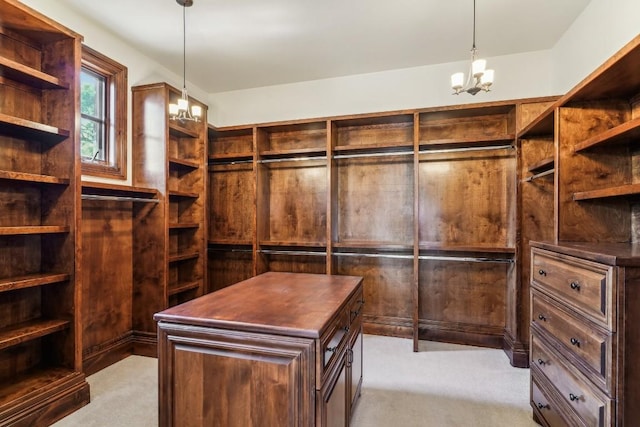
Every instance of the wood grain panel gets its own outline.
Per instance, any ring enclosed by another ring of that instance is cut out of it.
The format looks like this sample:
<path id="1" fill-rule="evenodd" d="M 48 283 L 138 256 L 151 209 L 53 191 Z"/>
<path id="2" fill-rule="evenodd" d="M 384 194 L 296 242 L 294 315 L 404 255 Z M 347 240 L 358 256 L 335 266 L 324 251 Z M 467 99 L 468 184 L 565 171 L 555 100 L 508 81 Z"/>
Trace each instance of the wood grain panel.
<path id="1" fill-rule="evenodd" d="M 516 161 L 512 151 L 498 150 L 491 154 L 483 153 L 466 153 L 454 154 L 443 157 L 439 155 L 422 155 L 419 164 L 420 187 L 419 202 L 419 241 L 426 244 L 436 242 L 449 245 L 466 245 L 470 246 L 488 244 L 500 247 L 511 247 L 515 246 L 514 219 L 514 193 Z"/>
<path id="2" fill-rule="evenodd" d="M 253 128 L 247 128 L 234 130 L 222 131 L 212 130 L 210 127 L 209 132 L 209 156 L 216 156 L 236 154 L 241 154 L 245 155 L 253 152 Z"/>
<path id="3" fill-rule="evenodd" d="M 286 164 L 270 165 L 268 169 L 269 227 L 265 230 L 259 230 L 259 240 L 264 241 L 292 242 L 303 243 L 326 243 L 327 193 L 327 178 L 326 165 L 321 163 L 292 162 Z"/>
<path id="4" fill-rule="evenodd" d="M 558 168 L 559 166 L 558 227 L 559 239 L 570 241 L 589 241 L 618 242 L 629 241 L 631 234 L 630 208 L 628 200 L 622 199 L 597 200 L 577 202 L 573 201 L 573 192 L 606 188 L 631 182 L 632 167 L 627 146 L 623 145 L 608 147 L 604 150 L 591 150 L 575 154 L 571 148 L 594 134 L 611 128 L 629 119 L 629 108 L 626 102 L 610 101 L 577 104 L 560 109 L 558 126 L 560 138 L 563 142 L 559 148 Z"/>
<path id="5" fill-rule="evenodd" d="M 250 248 L 247 252 L 240 252 L 217 250 L 210 250 L 208 254 L 209 285 L 208 292 L 212 292 L 247 279 L 253 276 L 253 255 Z"/>
<path id="6" fill-rule="evenodd" d="M 509 125 L 509 122 L 506 114 L 486 115 L 476 115 L 469 117 L 441 118 L 442 114 L 432 115 L 425 113 L 420 116 L 420 129 L 419 138 L 420 142 L 427 142 L 431 140 L 465 139 L 474 138 L 497 137 L 513 132 Z"/>
<path id="7" fill-rule="evenodd" d="M 337 162 L 338 186 L 337 190 L 338 210 L 338 241 L 345 244 L 351 241 L 362 242 L 393 243 L 410 246 L 413 242 L 413 163 L 411 158 L 406 156 L 390 156 L 384 158 L 344 159 Z"/>
<path id="8" fill-rule="evenodd" d="M 82 255 L 82 283 L 84 302 L 82 307 L 83 323 L 83 354 L 87 357 L 98 351 L 106 344 L 132 331 L 132 308 L 133 276 L 132 207 L 130 202 L 83 201 L 82 219 L 83 221 L 82 236 L 83 240 Z"/>
<path id="9" fill-rule="evenodd" d="M 335 126 L 336 137 L 335 147 L 341 147 L 366 146 L 384 146 L 412 144 L 413 140 L 413 115 L 406 115 L 404 116 L 398 116 L 384 117 L 375 119 L 338 121 Z"/>
<path id="10" fill-rule="evenodd" d="M 506 280 L 510 264 L 494 263 L 446 261 L 420 260 L 420 296 L 419 313 L 420 319 L 433 320 L 455 324 L 462 324 L 504 327 L 505 323 Z"/>
<path id="11" fill-rule="evenodd" d="M 388 326 L 396 324 L 410 325 L 412 316 L 411 300 L 413 277 L 413 261 L 409 259 L 396 259 L 368 257 L 353 257 L 335 256 L 336 274 L 360 276 L 364 278 L 363 283 L 363 291 L 365 303 L 364 308 L 364 320 L 365 329 L 375 324 L 384 324 Z M 396 335 L 400 334 L 402 330 L 397 330 Z"/>
<path id="12" fill-rule="evenodd" d="M 218 242 L 239 242 L 252 243 L 255 233 L 255 199 L 253 169 L 251 164 L 240 164 L 238 165 L 219 165 L 210 167 L 209 178 L 209 228 L 208 239 Z"/>
<path id="13" fill-rule="evenodd" d="M 326 140 L 327 130 L 325 121 L 305 123 L 261 128 L 265 132 L 266 138 L 259 140 L 258 149 L 260 153 L 286 151 L 293 150 L 326 149 Z"/>
<path id="14" fill-rule="evenodd" d="M 323 256 L 297 255 L 279 254 L 258 254 L 260 264 L 264 270 L 259 272 L 273 271 L 280 272 L 305 273 L 326 274 L 326 258 Z"/>

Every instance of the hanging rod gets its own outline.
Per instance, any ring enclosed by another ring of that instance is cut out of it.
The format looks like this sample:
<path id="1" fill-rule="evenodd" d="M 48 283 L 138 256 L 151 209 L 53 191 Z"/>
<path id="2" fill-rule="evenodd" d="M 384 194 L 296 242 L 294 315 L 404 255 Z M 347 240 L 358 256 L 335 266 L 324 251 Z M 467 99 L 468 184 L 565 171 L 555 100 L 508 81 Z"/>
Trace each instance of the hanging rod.
<path id="1" fill-rule="evenodd" d="M 209 162 L 209 166 L 223 165 L 232 165 L 239 164 L 252 163 L 254 159 L 247 159 L 245 160 L 236 160 L 216 161 L 211 161 Z"/>
<path id="2" fill-rule="evenodd" d="M 145 198 L 122 196 L 114 196 L 100 195 L 86 194 L 82 194 L 80 199 L 87 200 L 100 200 L 109 201 L 132 202 L 159 203 L 159 200 L 154 198 Z"/>
<path id="3" fill-rule="evenodd" d="M 326 256 L 327 254 L 326 252 L 306 251 L 302 251 L 290 250 L 292 251 L 284 250 L 259 249 L 258 252 L 267 254 L 280 255 L 301 255 L 322 256 Z"/>
<path id="4" fill-rule="evenodd" d="M 448 148 L 437 149 L 427 150 L 420 150 L 419 154 L 444 153 L 454 152 L 477 151 L 493 150 L 504 149 L 514 149 L 513 145 L 507 145 L 485 146 L 470 147 Z"/>
<path id="5" fill-rule="evenodd" d="M 413 259 L 415 256 L 407 254 L 406 255 L 398 254 L 376 253 L 360 253 L 354 252 L 356 253 L 350 252 L 334 252 L 333 255 L 339 256 L 362 257 L 379 258 L 402 259 Z"/>
<path id="6" fill-rule="evenodd" d="M 225 252 L 240 253 L 251 253 L 254 251 L 251 249 L 244 249 L 234 248 L 228 249 L 230 248 L 216 247 L 209 247 L 208 246 L 207 251 Z"/>
<path id="7" fill-rule="evenodd" d="M 321 160 L 325 160 L 328 158 L 325 156 L 306 156 L 304 157 L 298 157 L 282 158 L 264 159 L 258 160 L 258 163 L 266 163 L 285 162 L 298 161 Z"/>
<path id="8" fill-rule="evenodd" d="M 467 262 L 477 262 L 500 263 L 514 263 L 514 259 L 504 258 L 494 258 L 478 257 L 456 256 L 440 256 L 422 255 L 417 258 L 420 260 L 452 261 Z"/>
<path id="9" fill-rule="evenodd" d="M 333 158 L 336 159 L 361 158 L 370 157 L 380 157 L 384 156 L 386 157 L 390 156 L 407 155 L 413 155 L 413 151 L 401 151 L 399 152 L 380 152 L 370 153 L 348 154 L 344 154 L 334 155 Z"/>
<path id="10" fill-rule="evenodd" d="M 552 169 L 532 175 L 523 180 L 526 182 L 530 182 L 538 178 L 546 176 L 554 173 L 555 171 L 555 169 Z"/>

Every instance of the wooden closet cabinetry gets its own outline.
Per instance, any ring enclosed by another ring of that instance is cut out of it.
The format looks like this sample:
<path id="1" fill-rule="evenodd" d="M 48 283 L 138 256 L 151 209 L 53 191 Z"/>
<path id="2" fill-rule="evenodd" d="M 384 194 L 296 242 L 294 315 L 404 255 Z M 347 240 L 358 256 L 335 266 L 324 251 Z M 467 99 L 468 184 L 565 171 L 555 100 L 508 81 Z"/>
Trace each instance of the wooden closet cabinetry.
<path id="1" fill-rule="evenodd" d="M 80 316 L 81 299 L 79 269 L 75 259 L 79 246 L 79 161 L 76 123 L 79 116 L 78 93 L 81 37 L 16 1 L 2 0 L 0 6 L 0 156 L 0 275 L 0 425 L 42 425 L 51 423 L 89 402 L 89 387 L 81 371 Z"/>
<path id="2" fill-rule="evenodd" d="M 531 242 L 531 343 L 532 407 L 538 421 L 550 426 L 572 425 L 613 426 L 633 425 L 640 418 L 640 410 L 636 404 L 640 398 L 640 372 L 634 362 L 640 348 L 639 330 L 640 326 L 640 260 L 627 244 L 568 243 L 556 244 Z"/>
<path id="3" fill-rule="evenodd" d="M 209 129 L 209 290 L 219 289 L 242 279 L 268 271 L 283 271 L 364 276 L 364 296 L 367 303 L 363 317 L 364 331 L 414 338 L 416 351 L 419 339 L 436 339 L 505 348 L 516 365 L 527 366 L 526 335 L 522 335 L 521 301 L 516 271 L 516 181 L 517 167 L 515 143 L 520 107 L 525 101 L 492 103 L 254 125 Z"/>
<path id="4" fill-rule="evenodd" d="M 168 117 L 168 105 L 180 98 L 181 92 L 164 83 L 132 87 L 134 151 L 133 184 L 158 190 L 164 211 L 162 217 L 164 238 L 157 267 L 161 280 L 153 295 L 149 291 L 146 326 L 153 329 L 152 314 L 167 307 L 182 303 L 206 292 L 206 236 L 207 224 L 205 212 L 206 202 L 206 120 L 197 122 L 173 120 Z M 201 105 L 205 119 L 208 107 L 191 98 L 189 103 Z"/>

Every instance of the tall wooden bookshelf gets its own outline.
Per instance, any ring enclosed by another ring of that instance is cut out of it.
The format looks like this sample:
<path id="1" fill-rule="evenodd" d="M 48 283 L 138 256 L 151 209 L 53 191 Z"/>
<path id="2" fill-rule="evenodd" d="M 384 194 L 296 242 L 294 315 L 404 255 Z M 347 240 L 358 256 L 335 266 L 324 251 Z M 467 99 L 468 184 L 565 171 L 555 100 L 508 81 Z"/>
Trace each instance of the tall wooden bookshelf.
<path id="1" fill-rule="evenodd" d="M 77 123 L 79 115 L 78 75 L 80 70 L 81 36 L 14 0 L 1 0 L 0 7 L 0 144 L 4 154 L 0 157 L 0 287 L 0 425 L 48 425 L 89 402 L 89 389 L 81 367 L 81 311 L 80 268 L 75 259 L 80 247 L 79 216 L 80 184 Z"/>

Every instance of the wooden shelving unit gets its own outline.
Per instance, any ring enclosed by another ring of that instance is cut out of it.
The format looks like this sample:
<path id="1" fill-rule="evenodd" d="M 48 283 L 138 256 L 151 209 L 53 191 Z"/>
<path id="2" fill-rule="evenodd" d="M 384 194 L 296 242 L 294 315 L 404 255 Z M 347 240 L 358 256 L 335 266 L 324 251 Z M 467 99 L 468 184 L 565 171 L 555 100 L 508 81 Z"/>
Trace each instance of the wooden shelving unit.
<path id="1" fill-rule="evenodd" d="M 516 288 L 515 264 L 517 256 L 515 203 L 517 103 L 505 102 L 467 106 L 387 113 L 209 129 L 209 289 L 214 290 L 265 271 L 284 271 L 360 275 L 364 277 L 365 310 L 363 320 L 367 332 L 418 338 L 440 339 L 503 347 L 505 325 L 512 320 L 509 311 L 520 308 L 507 298 Z M 452 310 L 443 310 L 449 303 L 457 307 Z"/>
<path id="2" fill-rule="evenodd" d="M 164 238 L 162 246 L 164 262 L 155 267 L 162 284 L 154 290 L 155 294 L 145 315 L 145 333 L 156 329 L 151 320 L 153 313 L 201 295 L 207 292 L 206 252 L 207 242 L 207 221 L 205 213 L 207 194 L 207 129 L 206 120 L 198 122 L 171 120 L 168 116 L 168 105 L 180 96 L 180 91 L 164 83 L 133 87 L 133 125 L 137 139 L 134 143 L 134 156 L 137 160 L 134 165 L 133 178 L 134 184 L 156 189 L 165 201 L 161 222 Z M 207 106 L 191 98 L 190 102 L 202 106 L 206 118 Z"/>
<path id="3" fill-rule="evenodd" d="M 157 264 L 162 258 L 161 250 L 164 240 L 162 214 L 164 210 L 164 203 L 157 190 L 150 188 L 84 181 L 82 185 L 82 232 L 83 236 L 82 255 L 83 293 L 86 297 L 82 307 L 83 319 L 83 371 L 89 375 L 132 354 L 155 356 L 156 352 L 152 330 L 152 302 L 157 300 L 162 290 Z M 119 248 L 115 250 L 105 249 L 113 247 Z"/>
<path id="4" fill-rule="evenodd" d="M 81 40 L 80 36 L 14 0 L 0 0 L 0 98 L 0 142 L 3 152 L 0 162 L 0 204 L 3 208 L 0 223 L 0 326 L 0 425 L 48 425 L 89 402 L 89 387 L 81 371 L 80 340 L 82 294 L 78 284 L 80 268 L 75 261 L 78 244 L 79 163 L 75 126 L 79 108 L 77 86 Z"/>

